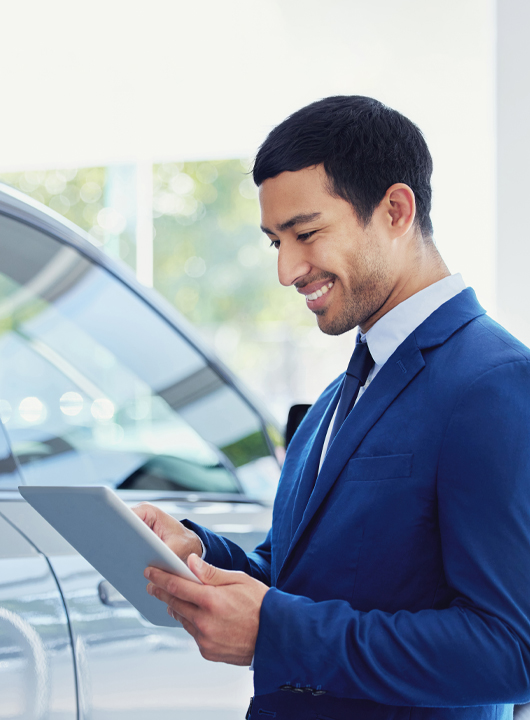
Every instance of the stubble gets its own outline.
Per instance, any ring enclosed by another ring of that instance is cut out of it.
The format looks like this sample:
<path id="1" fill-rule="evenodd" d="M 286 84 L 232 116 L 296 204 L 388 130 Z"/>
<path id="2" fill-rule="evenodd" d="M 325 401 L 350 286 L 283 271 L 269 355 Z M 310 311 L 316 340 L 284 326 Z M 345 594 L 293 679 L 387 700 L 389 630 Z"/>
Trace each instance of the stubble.
<path id="1" fill-rule="evenodd" d="M 358 326 L 363 326 L 384 306 L 392 291 L 392 282 L 390 270 L 387 265 L 380 257 L 371 254 L 354 260 L 344 274 L 346 285 L 337 276 L 333 290 L 341 293 L 342 297 L 335 297 L 330 305 L 315 312 L 317 316 L 317 322 L 322 332 L 329 335 L 340 335 Z"/>

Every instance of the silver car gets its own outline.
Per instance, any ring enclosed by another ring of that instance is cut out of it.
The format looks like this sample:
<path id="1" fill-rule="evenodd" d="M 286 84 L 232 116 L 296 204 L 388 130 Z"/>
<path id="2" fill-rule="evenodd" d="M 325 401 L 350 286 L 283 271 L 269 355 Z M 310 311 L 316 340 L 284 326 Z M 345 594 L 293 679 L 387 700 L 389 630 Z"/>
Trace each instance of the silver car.
<path id="1" fill-rule="evenodd" d="M 0 587 L 0 719 L 80 720 L 177 720 L 232 720 L 243 716 L 251 691 L 252 674 L 247 669 L 205 662 L 185 630 L 152 626 L 21 498 L 16 487 L 22 484 L 104 484 L 114 488 L 127 503 L 153 502 L 179 519 L 188 517 L 252 550 L 270 528 L 271 503 L 279 473 L 273 442 L 275 428 L 232 375 L 200 341 L 191 327 L 157 294 L 142 287 L 128 270 L 107 259 L 77 227 L 4 185 L 0 189 Z"/>

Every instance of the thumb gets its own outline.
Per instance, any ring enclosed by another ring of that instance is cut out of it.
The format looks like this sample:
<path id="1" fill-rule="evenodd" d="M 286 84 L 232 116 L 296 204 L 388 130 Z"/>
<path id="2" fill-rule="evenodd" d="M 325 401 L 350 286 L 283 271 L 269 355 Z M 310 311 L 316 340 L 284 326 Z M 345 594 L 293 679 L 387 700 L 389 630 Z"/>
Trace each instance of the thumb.
<path id="1" fill-rule="evenodd" d="M 191 554 L 188 558 L 188 566 L 190 569 L 203 584 L 208 585 L 218 586 L 222 585 L 233 584 L 234 580 L 232 572 L 220 569 L 207 563 L 195 554 Z"/>

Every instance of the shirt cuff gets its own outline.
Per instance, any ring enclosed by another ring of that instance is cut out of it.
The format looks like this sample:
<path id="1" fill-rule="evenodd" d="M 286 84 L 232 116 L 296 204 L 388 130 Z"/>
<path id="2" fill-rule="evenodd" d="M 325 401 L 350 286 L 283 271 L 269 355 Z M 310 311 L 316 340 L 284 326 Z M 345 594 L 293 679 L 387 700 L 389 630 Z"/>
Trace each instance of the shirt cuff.
<path id="1" fill-rule="evenodd" d="M 202 539 L 197 534 L 197 536 L 200 541 L 202 550 L 201 559 L 204 560 L 207 552 L 206 548 Z"/>

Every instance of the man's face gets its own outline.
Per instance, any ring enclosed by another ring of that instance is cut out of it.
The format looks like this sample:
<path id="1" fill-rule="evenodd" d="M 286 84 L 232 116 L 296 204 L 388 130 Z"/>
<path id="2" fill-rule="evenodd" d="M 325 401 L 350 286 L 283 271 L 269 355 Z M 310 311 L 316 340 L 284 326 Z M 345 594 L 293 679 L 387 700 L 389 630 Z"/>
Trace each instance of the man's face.
<path id="1" fill-rule="evenodd" d="M 385 240 L 384 225 L 375 214 L 366 229 L 358 221 L 352 206 L 343 199 L 330 195 L 327 175 L 322 166 L 314 166 L 295 172 L 286 172 L 264 181 L 259 190 L 263 230 L 278 250 L 278 273 L 280 282 L 285 286 L 294 285 L 306 298 L 307 307 L 315 313 L 320 329 L 327 334 L 338 335 L 359 325 L 366 331 L 373 323 L 373 318 L 390 296 L 394 283 L 388 244 Z"/>

